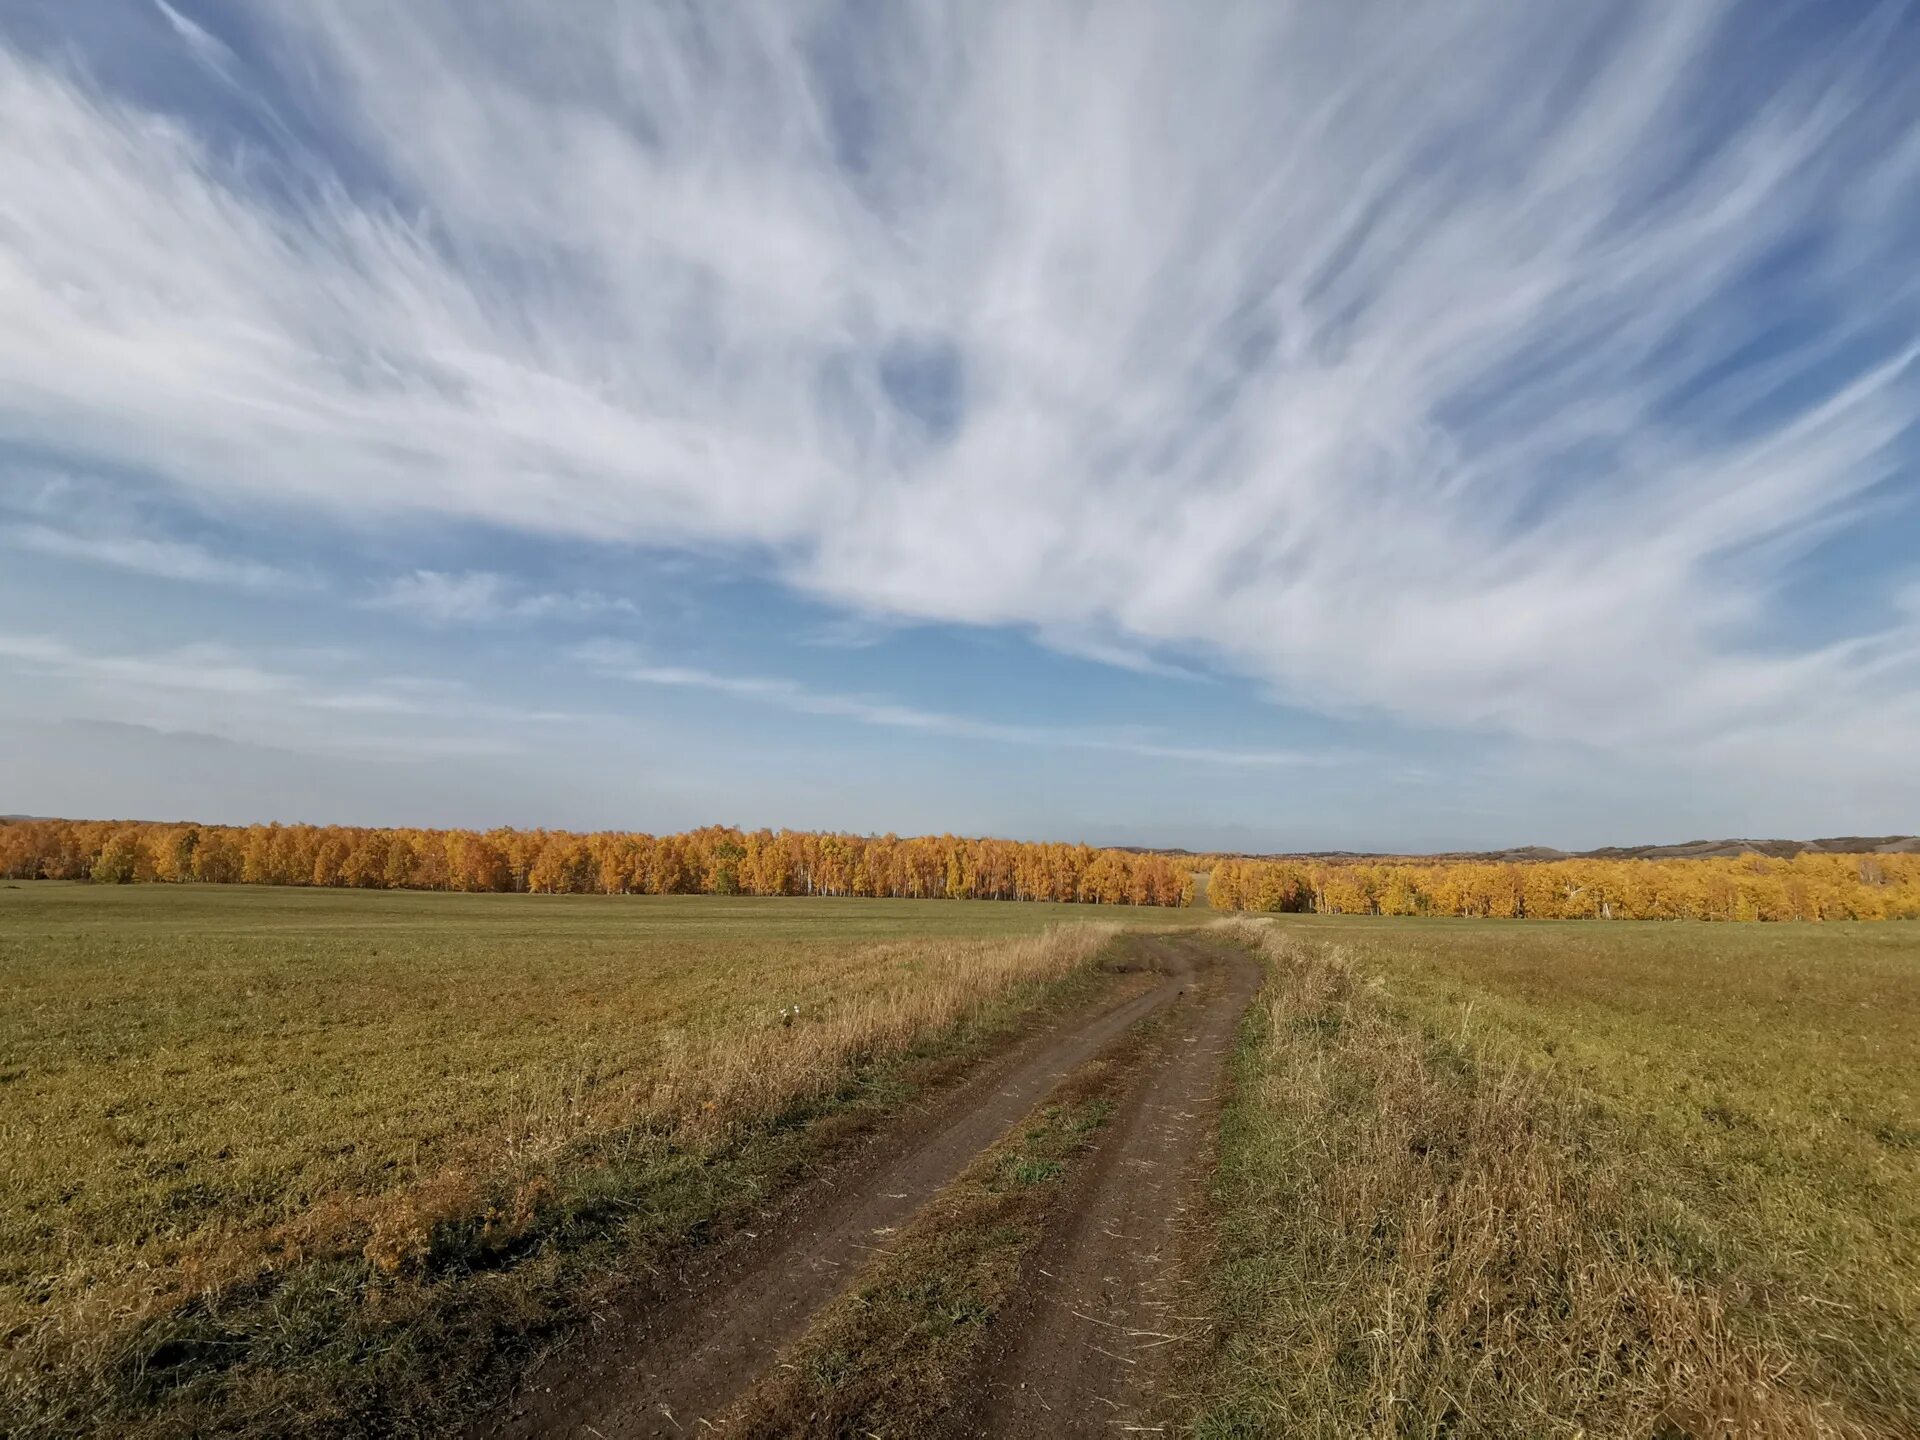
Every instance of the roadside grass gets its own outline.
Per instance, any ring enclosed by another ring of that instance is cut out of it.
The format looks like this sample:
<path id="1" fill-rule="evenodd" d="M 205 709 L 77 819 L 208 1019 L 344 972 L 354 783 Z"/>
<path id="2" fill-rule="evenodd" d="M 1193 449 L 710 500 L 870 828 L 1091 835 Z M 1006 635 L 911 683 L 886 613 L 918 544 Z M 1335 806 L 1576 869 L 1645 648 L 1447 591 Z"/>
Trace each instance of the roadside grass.
<path id="1" fill-rule="evenodd" d="M 1214 1265 L 1204 1281 L 1218 1326 L 1214 1359 L 1193 1393 L 1198 1435 L 1911 1435 L 1920 1411 L 1920 933 L 1901 927 L 1520 924 L 1320 919 L 1229 923 L 1270 962 L 1269 986 L 1247 1016 L 1222 1129 Z"/>
<path id="2" fill-rule="evenodd" d="M 514 1366 L 585 1318 L 662 1253 L 724 1229 L 836 1143 L 904 1102 L 931 1064 L 980 1048 L 1033 1006 L 1077 994 L 1116 929 L 1078 907 L 961 903 L 494 896 L 200 887 L 97 888 L 39 883 L 0 890 L 0 1431 L 19 1434 L 436 1430 L 496 1391 Z"/>
<path id="3" fill-rule="evenodd" d="M 1067 1201 L 1070 1176 L 1133 1073 L 1155 1021 L 1136 1026 L 1110 1054 L 1087 1063 L 1059 1083 L 1040 1107 L 925 1206 L 786 1351 L 766 1377 L 723 1418 L 718 1427 L 729 1435 L 779 1440 L 785 1437 L 907 1437 L 934 1433 L 972 1398 L 967 1391 L 992 1334 L 991 1327 L 1019 1283 L 1023 1263 L 1041 1242 L 1050 1221 Z"/>

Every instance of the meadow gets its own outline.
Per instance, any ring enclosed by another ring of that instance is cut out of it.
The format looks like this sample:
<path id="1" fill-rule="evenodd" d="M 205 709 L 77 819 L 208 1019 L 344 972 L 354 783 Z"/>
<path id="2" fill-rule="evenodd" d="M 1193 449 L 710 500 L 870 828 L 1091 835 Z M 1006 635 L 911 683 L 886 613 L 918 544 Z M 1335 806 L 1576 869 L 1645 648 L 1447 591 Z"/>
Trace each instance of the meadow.
<path id="1" fill-rule="evenodd" d="M 200 886 L 109 887 L 36 882 L 0 886 L 0 1277 L 0 1428 L 12 1434 L 180 1428 L 283 1429 L 296 1420 L 346 1429 L 423 1428 L 489 1392 L 504 1366 L 589 1313 L 623 1270 L 741 1213 L 832 1140 L 909 1098 L 918 1066 L 966 1054 L 1029 1009 L 1084 985 L 1116 912 L 1050 904 L 445 894 Z"/>
<path id="2" fill-rule="evenodd" d="M 471 1416 L 675 1257 L 729 1230 L 1032 1019 L 1091 999 L 1123 928 L 1189 932 L 1178 945 L 1251 949 L 1265 976 L 1233 1051 L 1188 1314 L 1201 1324 L 1167 1423 L 1203 1435 L 1909 1435 L 1920 1412 L 1920 931 L 1907 924 L 1643 924 L 1294 914 L 1216 919 L 1193 910 L 976 901 L 506 894 L 36 881 L 0 884 L 0 1425 L 6 1434 L 439 1433 Z M 1057 1094 L 915 1218 L 897 1248 L 831 1306 L 737 1421 L 775 1431 L 803 1412 L 818 1422 L 972 1392 L 977 1316 L 1038 1283 L 1021 1268 L 1061 1202 L 1042 1180 L 1070 1165 L 1092 1132 Z"/>
<path id="3" fill-rule="evenodd" d="M 1191 1398 L 1201 1435 L 1907 1435 L 1920 1423 L 1920 935 L 1908 927 L 1516 924 L 1293 917 L 1237 925 L 1270 966 L 1269 986 L 1245 1020 L 1217 1176 L 1218 1249 L 1204 1287 L 1218 1325 L 1216 1361 Z"/>

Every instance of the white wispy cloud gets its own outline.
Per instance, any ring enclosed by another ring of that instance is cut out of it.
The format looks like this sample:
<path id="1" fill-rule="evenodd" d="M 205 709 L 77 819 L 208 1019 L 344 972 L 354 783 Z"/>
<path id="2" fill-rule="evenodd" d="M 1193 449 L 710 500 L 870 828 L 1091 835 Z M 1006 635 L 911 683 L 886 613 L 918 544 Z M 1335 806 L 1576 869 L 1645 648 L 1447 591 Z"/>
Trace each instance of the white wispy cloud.
<path id="1" fill-rule="evenodd" d="M 1113 659 L 1194 656 L 1297 703 L 1609 748 L 1719 756 L 1733 740 L 1847 773 L 1825 740 L 1844 716 L 1911 714 L 1920 676 L 1880 616 L 1790 646 L 1774 634 L 1791 562 L 1909 474 L 1919 397 L 1920 272 L 1912 267 L 1920 133 L 1886 15 L 1826 28 L 1744 88 L 1741 47 L 1769 8 L 1716 1 L 1575 8 L 1477 0 L 1443 7 L 1273 5 L 1208 15 L 1177 6 L 1028 4 L 888 7 L 883 17 L 783 5 L 607 12 L 502 4 L 477 28 L 460 5 L 271 8 L 248 19 L 301 68 L 242 82 L 297 90 L 313 130 L 355 157 L 350 173 L 317 148 L 288 154 L 275 187 L 224 137 L 0 44 L 1 437 L 155 475 L 212 503 L 266 499 L 334 514 L 497 527 L 748 555 L 784 582 L 864 614 L 1097 637 Z M 463 576 L 415 581 L 419 611 L 447 622 L 514 606 Z"/>
<path id="2" fill-rule="evenodd" d="M 389 758 L 408 756 L 454 758 L 504 754 L 520 748 L 515 737 L 525 727 L 575 723 L 587 717 L 574 713 L 503 706 L 476 696 L 462 683 L 429 677 L 356 673 L 359 667 L 337 662 L 303 670 L 218 642 L 195 642 L 143 650 L 90 646 L 47 633 L 0 631 L 0 667 L 10 699 L 45 690 L 41 711 L 104 720 L 131 719 L 164 727 L 214 729 L 228 738 L 263 744 L 295 744 L 315 751 Z"/>
<path id="3" fill-rule="evenodd" d="M 383 583 L 364 602 L 368 607 L 393 611 L 435 625 L 496 623 L 502 621 L 579 620 L 603 617 L 612 613 L 636 613 L 636 607 L 629 600 L 592 591 L 536 592 L 505 576 L 493 572 L 473 571 L 457 573 L 418 570 Z"/>
<path id="4" fill-rule="evenodd" d="M 1343 763 L 1352 757 L 1341 752 L 1197 746 L 1098 729 L 1004 723 L 925 709 L 872 696 L 821 691 L 787 678 L 720 673 L 697 667 L 648 663 L 633 649 L 619 642 L 595 641 L 573 647 L 574 657 L 605 675 L 643 685 L 701 690 L 796 713 L 844 719 L 867 725 L 991 743 L 1085 750 L 1213 765 L 1261 768 L 1311 767 Z"/>
<path id="5" fill-rule="evenodd" d="M 0 526 L 0 542 L 46 555 L 97 564 L 165 579 L 257 589 L 307 588 L 312 579 L 284 569 L 243 557 L 220 555 L 197 543 L 161 537 L 119 533 L 82 533 L 40 524 Z"/>
<path id="6" fill-rule="evenodd" d="M 1211 678 L 1195 668 L 1171 662 L 1149 653 L 1139 646 L 1118 642 L 1103 636 L 1070 629 L 1045 628 L 1036 637 L 1045 645 L 1056 652 L 1139 674 L 1193 681 L 1203 681 Z"/>
<path id="7" fill-rule="evenodd" d="M 231 78 L 235 58 L 230 48 L 205 28 L 183 14 L 165 0 L 152 0 L 165 22 L 183 42 L 199 62 L 226 78 Z"/>
<path id="8" fill-rule="evenodd" d="M 228 645 L 200 641 L 144 653 L 119 653 L 85 649 L 63 639 L 42 634 L 0 633 L 0 658 L 38 671 L 148 694 L 170 693 L 222 700 L 275 699 L 319 710 L 389 714 L 420 714 L 426 709 L 417 699 L 379 689 L 329 687 L 294 672 L 262 666 Z"/>

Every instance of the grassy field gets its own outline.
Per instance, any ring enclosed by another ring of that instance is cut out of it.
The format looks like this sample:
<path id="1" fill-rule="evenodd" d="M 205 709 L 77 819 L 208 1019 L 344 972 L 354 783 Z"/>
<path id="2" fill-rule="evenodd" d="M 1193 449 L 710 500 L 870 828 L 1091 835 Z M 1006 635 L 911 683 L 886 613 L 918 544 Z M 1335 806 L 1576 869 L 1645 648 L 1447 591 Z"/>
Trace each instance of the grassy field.
<path id="1" fill-rule="evenodd" d="M 1273 972 L 1245 1027 L 1221 1143 L 1219 1256 L 1206 1288 L 1220 1332 L 1216 1363 L 1194 1396 L 1202 1435 L 1911 1435 L 1920 1424 L 1920 933 L 1906 926 L 1752 926 L 1397 921 L 1300 917 L 1247 926 Z"/>
<path id="2" fill-rule="evenodd" d="M 1109 930 L 1098 922 L 1176 923 L 1176 913 L 993 903 L 552 897 L 36 883 L 0 886 L 0 1336 L 5 1348 L 0 1431 L 194 1427 L 282 1429 L 301 1417 L 347 1430 L 428 1426 L 488 1390 L 503 1364 L 589 1311 L 622 1268 L 744 1210 L 834 1131 L 900 1103 L 916 1063 L 978 1043 L 1016 1012 L 1078 982 Z"/>
<path id="3" fill-rule="evenodd" d="M 674 1249 L 719 1232 L 1034 1009 L 1085 994 L 1113 927 L 1206 924 L 1194 913 L 1001 903 L 565 897 L 30 883 L 0 889 L 0 1433 L 441 1432 Z M 1210 1363 L 1190 1377 L 1199 1435 L 1903 1435 L 1920 1415 L 1920 931 L 1905 925 L 1612 924 L 1291 916 L 1220 923 L 1265 956 L 1270 982 L 1244 1023 L 1220 1140 L 1214 1260 L 1191 1307 L 1216 1329 Z M 930 1341 L 1016 1280 L 1009 1237 L 1003 1209 L 1049 1202 L 1048 1179 L 1089 1134 L 1079 1113 L 1060 1109 L 1011 1137 L 917 1221 L 896 1258 L 818 1319 L 806 1343 L 817 1364 L 777 1377 L 735 1419 L 768 1430 L 938 1409 L 952 1369 L 923 1364 Z"/>

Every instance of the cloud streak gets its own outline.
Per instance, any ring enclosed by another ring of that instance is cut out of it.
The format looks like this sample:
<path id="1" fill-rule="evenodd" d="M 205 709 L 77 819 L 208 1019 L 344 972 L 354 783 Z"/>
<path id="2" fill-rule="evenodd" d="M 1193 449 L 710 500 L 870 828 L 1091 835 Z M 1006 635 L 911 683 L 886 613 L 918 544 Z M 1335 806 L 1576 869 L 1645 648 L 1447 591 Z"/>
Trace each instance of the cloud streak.
<path id="1" fill-rule="evenodd" d="M 110 533 L 86 534 L 39 524 L 23 524 L 0 528 L 0 542 L 41 554 L 114 568 L 163 579 L 265 590 L 306 588 L 312 581 L 288 571 L 250 559 L 219 555 L 195 543 L 159 537 Z"/>
<path id="2" fill-rule="evenodd" d="M 631 649 L 618 643 L 590 642 L 574 649 L 574 656 L 606 676 L 642 685 L 703 691 L 800 714 L 846 719 L 865 725 L 963 740 L 1036 747 L 1085 750 L 1205 765 L 1267 769 L 1327 766 L 1342 763 L 1352 757 L 1333 751 L 1243 749 L 1186 745 L 1090 729 L 1011 724 L 923 709 L 869 696 L 824 692 L 786 678 L 725 674 L 695 667 L 644 663 Z"/>
<path id="3" fill-rule="evenodd" d="M 1854 24 L 1724 2 L 1564 8 L 1478 4 L 1242 7 L 1197 23 L 1181 8 L 903 4 L 883 14 L 756 4 L 697 12 L 502 5 L 479 27 L 455 4 L 254 9 L 245 48 L 170 10 L 169 22 L 237 84 L 301 107 L 313 140 L 274 156 L 283 184 L 207 113 L 156 113 L 70 68 L 0 47 L 1 436 L 83 463 L 133 468 L 207 505 L 269 500 L 358 521 L 461 522 L 624 544 L 724 548 L 810 595 L 880 618 L 1006 626 L 1154 666 L 1166 655 L 1251 677 L 1287 702 L 1612 750 L 1835 761 L 1829 735 L 1915 710 L 1920 678 L 1889 575 L 1884 610 L 1784 641 L 1797 564 L 1913 485 L 1920 224 L 1920 121 L 1901 83 L 1916 46 L 1891 14 Z M 649 680 L 908 728 L 970 723 L 757 681 L 662 669 Z M 419 572 L 385 598 L 443 624 L 519 613 L 493 577 Z"/>
<path id="4" fill-rule="evenodd" d="M 591 591 L 539 592 L 526 590 L 510 578 L 491 572 L 472 571 L 459 573 L 418 570 L 383 583 L 364 603 L 369 607 L 404 614 L 431 625 L 484 624 L 518 621 L 559 621 L 601 618 L 614 613 L 637 613 L 632 601 Z"/>
<path id="5" fill-rule="evenodd" d="M 44 633 L 0 631 L 0 667 L 20 678 L 13 695 L 38 691 L 39 711 L 113 721 L 129 719 L 173 729 L 205 728 L 239 741 L 374 758 L 467 758 L 511 753 L 518 748 L 513 732 L 529 725 L 575 724 L 588 716 L 503 706 L 479 699 L 458 683 L 413 676 L 330 675 L 340 664 L 305 671 L 264 661 L 227 644 L 195 642 L 140 652 L 92 648 Z"/>
<path id="6" fill-rule="evenodd" d="M 235 57 L 227 45 L 164 0 L 152 0 L 164 20 L 185 45 L 197 61 L 224 79 L 232 80 Z"/>

